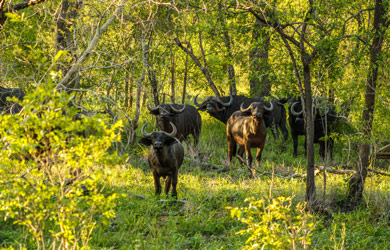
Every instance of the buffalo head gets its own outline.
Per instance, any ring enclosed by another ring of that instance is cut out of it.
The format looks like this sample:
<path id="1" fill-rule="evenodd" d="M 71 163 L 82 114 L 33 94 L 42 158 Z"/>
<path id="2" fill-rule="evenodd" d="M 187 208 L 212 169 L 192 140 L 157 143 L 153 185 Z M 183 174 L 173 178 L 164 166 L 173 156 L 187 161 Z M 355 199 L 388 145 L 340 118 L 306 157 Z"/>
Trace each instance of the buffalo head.
<path id="1" fill-rule="evenodd" d="M 271 111 L 273 110 L 273 105 L 271 101 L 270 103 L 270 107 L 266 107 L 263 103 L 259 102 L 253 102 L 248 107 L 244 109 L 243 107 L 243 103 L 241 104 L 240 109 L 243 115 L 250 115 L 256 119 L 261 119 L 263 118 L 264 110 Z"/>
<path id="2" fill-rule="evenodd" d="M 152 108 L 149 105 L 149 103 L 147 103 L 147 107 L 151 114 L 160 116 L 160 119 L 166 119 L 175 115 L 178 114 L 182 113 L 185 109 L 186 108 L 186 104 L 185 103 L 181 109 L 178 109 L 173 106 L 174 105 L 168 104 L 161 104 L 156 107 Z"/>
<path id="3" fill-rule="evenodd" d="M 227 109 L 225 108 L 229 106 L 232 104 L 233 100 L 233 96 L 230 95 L 230 98 L 228 102 L 223 102 L 220 98 L 213 96 L 208 97 L 200 104 L 196 101 L 199 94 L 195 97 L 194 102 L 195 104 L 198 108 L 198 110 L 205 111 L 206 111 L 209 113 L 217 113 L 221 111 Z"/>
<path id="4" fill-rule="evenodd" d="M 170 123 L 171 127 L 172 125 L 173 131 L 169 133 L 162 131 L 156 131 L 148 133 L 145 130 L 147 123 L 145 123 L 142 128 L 142 134 L 144 137 L 140 140 L 140 144 L 141 143 L 148 146 L 152 145 L 155 152 L 161 152 L 164 146 L 169 146 L 177 142 L 177 140 L 174 136 L 176 135 L 177 130 L 174 124 Z"/>

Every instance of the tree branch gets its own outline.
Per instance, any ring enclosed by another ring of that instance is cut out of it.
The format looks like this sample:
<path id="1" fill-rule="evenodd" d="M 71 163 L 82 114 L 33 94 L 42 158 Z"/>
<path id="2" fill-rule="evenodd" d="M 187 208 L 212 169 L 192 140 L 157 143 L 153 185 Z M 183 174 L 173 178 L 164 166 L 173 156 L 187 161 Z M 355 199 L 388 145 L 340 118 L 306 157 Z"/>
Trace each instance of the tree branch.
<path id="1" fill-rule="evenodd" d="M 64 77 L 57 85 L 54 89 L 62 89 L 66 88 L 65 83 L 69 82 L 69 80 L 73 73 L 80 69 L 81 65 L 89 54 L 90 54 L 92 50 L 97 44 L 102 34 L 107 30 L 108 26 L 112 24 L 115 19 L 122 11 L 126 0 L 122 0 L 122 1 L 118 7 L 115 11 L 106 22 L 100 27 L 98 26 L 97 28 L 94 36 L 88 47 L 73 66 L 70 69 Z"/>
<path id="2" fill-rule="evenodd" d="M 214 83 L 211 78 L 211 75 L 207 67 L 207 65 L 203 66 L 201 62 L 199 60 L 194 54 L 190 43 L 187 43 L 188 48 L 184 46 L 182 42 L 176 37 L 174 39 L 175 42 L 179 47 L 180 48 L 191 57 L 194 62 L 199 68 L 202 72 L 208 81 L 210 87 L 213 91 L 216 96 L 220 98 L 220 94 Z M 202 53 L 204 57 L 204 52 L 202 52 Z M 200 42 L 201 44 L 201 40 L 200 38 Z M 202 59 L 206 60 L 205 58 Z"/>

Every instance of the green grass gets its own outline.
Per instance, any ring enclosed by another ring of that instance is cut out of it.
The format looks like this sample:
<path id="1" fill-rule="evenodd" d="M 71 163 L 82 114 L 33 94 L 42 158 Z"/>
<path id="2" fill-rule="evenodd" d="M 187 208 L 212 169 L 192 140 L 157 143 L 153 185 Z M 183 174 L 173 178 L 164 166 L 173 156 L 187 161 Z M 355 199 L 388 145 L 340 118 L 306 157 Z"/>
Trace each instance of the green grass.
<path id="1" fill-rule="evenodd" d="M 186 200 L 185 204 L 173 202 L 160 202 L 165 196 L 155 197 L 154 192 L 153 179 L 146 160 L 148 148 L 135 145 L 129 155 L 128 163 L 106 170 L 109 175 L 105 184 L 107 193 L 116 192 L 123 195 L 117 200 L 116 217 L 107 225 L 97 225 L 89 245 L 93 249 L 239 249 L 243 247 L 248 236 L 235 234 L 246 226 L 231 216 L 226 207 L 241 207 L 246 205 L 244 201 L 246 197 L 254 197 L 258 199 L 267 199 L 267 197 L 294 196 L 294 204 L 305 200 L 305 181 L 301 178 L 285 178 L 280 175 L 287 173 L 305 173 L 305 162 L 303 146 L 303 138 L 300 138 L 299 157 L 293 158 L 291 137 L 282 151 L 283 141 L 274 139 L 269 132 L 263 155 L 263 162 L 258 168 L 274 175 L 263 175 L 255 179 L 250 178 L 247 170 L 239 165 L 237 159 L 233 159 L 233 164 L 229 165 L 227 159 L 227 147 L 224 124 L 204 115 L 203 125 L 199 148 L 202 155 L 201 160 L 194 160 L 188 151 L 184 162 L 179 171 L 178 192 L 178 200 Z M 355 211 L 346 213 L 338 212 L 335 204 L 345 198 L 348 176 L 339 176 L 328 174 L 326 180 L 326 192 L 324 201 L 324 180 L 322 175 L 316 177 L 317 192 L 318 198 L 327 204 L 332 217 L 315 215 L 316 225 L 313 233 L 311 249 L 390 249 L 386 240 L 390 238 L 389 223 L 389 215 L 390 202 L 388 177 L 376 176 L 369 176 L 366 183 L 365 203 Z M 8 221 L 0 224 L 0 247 L 18 247 L 18 242 L 25 245 L 24 230 Z M 341 143 L 336 143 L 334 163 L 342 165 L 352 162 Z M 215 168 L 230 167 L 230 171 L 218 173 Z M 319 158 L 316 145 L 316 164 L 324 164 Z M 354 152 L 351 157 L 357 157 Z M 256 150 L 252 150 L 253 157 Z"/>

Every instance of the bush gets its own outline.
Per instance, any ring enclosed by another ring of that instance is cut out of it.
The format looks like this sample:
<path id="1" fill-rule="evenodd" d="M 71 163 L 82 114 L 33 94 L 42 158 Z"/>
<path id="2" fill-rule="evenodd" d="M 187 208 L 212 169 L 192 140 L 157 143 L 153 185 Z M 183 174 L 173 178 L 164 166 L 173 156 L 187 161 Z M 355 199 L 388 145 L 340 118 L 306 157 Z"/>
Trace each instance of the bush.
<path id="1" fill-rule="evenodd" d="M 250 204 L 246 207 L 238 208 L 227 207 L 231 212 L 231 217 L 237 217 L 239 221 L 248 225 L 247 229 L 239 231 L 238 234 L 250 234 L 244 249 L 254 249 L 258 248 L 265 249 L 307 249 L 311 243 L 310 239 L 314 226 L 311 215 L 305 211 L 305 204 L 299 203 L 295 206 L 295 211 L 291 210 L 292 202 L 292 197 L 279 197 L 275 199 L 269 200 L 267 205 L 266 200 L 256 200 L 250 197 L 244 200 Z"/>
<path id="2" fill-rule="evenodd" d="M 69 103 L 74 96 L 63 92 L 56 91 L 50 83 L 46 86 L 41 86 L 26 95 L 24 101 L 20 104 L 24 107 L 19 114 L 0 116 L 0 159 L 0 216 L 28 229 L 27 242 L 32 239 L 38 249 L 54 248 L 69 249 L 87 249 L 92 232 L 98 223 L 103 223 L 114 216 L 116 194 L 103 195 L 103 187 L 99 184 L 106 175 L 107 170 L 103 169 L 109 165 L 116 164 L 120 159 L 116 153 L 109 153 L 108 149 L 113 141 L 119 140 L 120 121 L 110 127 L 102 116 L 84 117 L 80 118 L 77 109 L 70 107 Z"/>

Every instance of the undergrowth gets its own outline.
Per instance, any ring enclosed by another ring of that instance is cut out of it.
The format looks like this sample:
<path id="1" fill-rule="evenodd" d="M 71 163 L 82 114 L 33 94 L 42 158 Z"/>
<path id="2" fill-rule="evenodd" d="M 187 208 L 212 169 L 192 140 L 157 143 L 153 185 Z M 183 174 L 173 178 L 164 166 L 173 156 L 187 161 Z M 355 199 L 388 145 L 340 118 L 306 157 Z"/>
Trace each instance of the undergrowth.
<path id="1" fill-rule="evenodd" d="M 231 165 L 227 160 L 227 149 L 225 125 L 211 118 L 207 115 L 202 114 L 203 122 L 199 148 L 199 157 L 194 157 L 185 144 L 186 156 L 184 162 L 179 171 L 178 189 L 178 199 L 184 202 L 177 202 L 164 196 L 154 196 L 153 179 L 147 163 L 148 148 L 136 144 L 131 150 L 127 163 L 109 169 L 110 174 L 103 184 L 107 194 L 118 193 L 115 209 L 116 216 L 108 224 L 96 227 L 92 234 L 89 246 L 94 249 L 244 249 L 249 236 L 238 232 L 249 229 L 246 224 L 231 216 L 228 207 L 244 208 L 248 206 L 246 199 L 253 196 L 252 201 L 268 200 L 279 197 L 292 200 L 287 215 L 302 216 L 305 212 L 299 204 L 304 202 L 305 192 L 305 178 L 290 177 L 295 173 L 304 174 L 306 161 L 304 155 L 303 138 L 300 138 L 298 158 L 293 158 L 291 137 L 286 144 L 281 138 L 275 139 L 269 132 L 263 155 L 262 165 L 256 167 L 261 171 L 255 179 L 250 178 L 248 170 L 240 166 L 236 158 Z M 326 178 L 321 174 L 316 177 L 317 197 L 329 212 L 327 216 L 320 214 L 311 214 L 313 225 L 307 239 L 310 244 L 309 249 L 388 249 L 386 241 L 390 236 L 388 228 L 390 202 L 388 176 L 369 176 L 366 183 L 365 201 L 358 210 L 350 212 L 341 211 L 337 205 L 345 199 L 348 176 L 327 174 Z M 0 222 L 0 247 L 18 247 L 29 243 L 23 242 L 24 229 L 17 226 L 10 220 Z M 334 159 L 329 163 L 322 162 L 319 158 L 317 144 L 316 149 L 316 165 L 345 165 L 350 163 L 354 153 L 346 152 L 340 142 L 335 145 Z M 293 245 L 282 245 L 282 249 L 293 249 Z M 281 249 L 269 246 L 264 249 Z M 220 169 L 229 169 L 221 172 Z"/>

